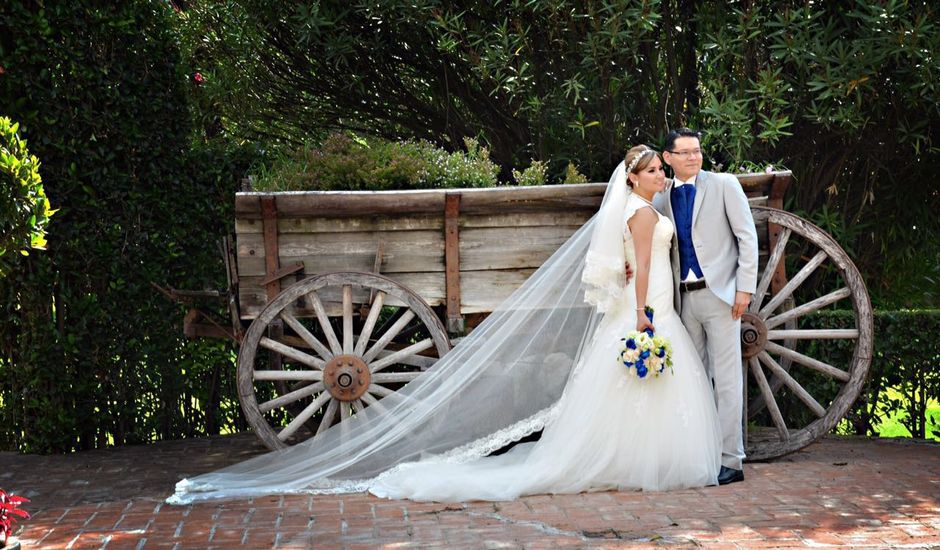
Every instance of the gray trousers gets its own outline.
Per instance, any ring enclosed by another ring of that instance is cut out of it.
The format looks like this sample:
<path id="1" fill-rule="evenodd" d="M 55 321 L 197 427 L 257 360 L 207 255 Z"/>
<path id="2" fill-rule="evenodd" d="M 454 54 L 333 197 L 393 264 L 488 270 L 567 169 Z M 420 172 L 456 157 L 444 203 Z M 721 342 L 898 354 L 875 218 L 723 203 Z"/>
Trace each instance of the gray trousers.
<path id="1" fill-rule="evenodd" d="M 745 457 L 742 432 L 743 384 L 742 361 L 740 343 L 740 320 L 732 319 L 731 306 L 721 300 L 706 288 L 681 294 L 681 318 L 706 368 L 706 372 L 713 384 L 722 436 L 722 466 L 742 470 L 742 462 Z"/>

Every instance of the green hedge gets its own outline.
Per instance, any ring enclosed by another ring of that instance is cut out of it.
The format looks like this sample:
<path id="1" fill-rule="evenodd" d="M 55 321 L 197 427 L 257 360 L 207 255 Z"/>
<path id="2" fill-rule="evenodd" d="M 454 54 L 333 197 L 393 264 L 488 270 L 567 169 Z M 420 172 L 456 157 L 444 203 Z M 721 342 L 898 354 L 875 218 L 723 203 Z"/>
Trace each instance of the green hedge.
<path id="1" fill-rule="evenodd" d="M 231 231 L 233 198 L 237 183 L 255 157 L 250 149 L 192 145 L 194 133 L 189 105 L 191 82 L 179 61 L 177 17 L 168 3 L 144 1 L 109 3 L 86 1 L 38 4 L 14 1 L 0 5 L 0 107 L 20 125 L 20 132 L 42 163 L 41 174 L 52 207 L 59 209 L 49 228 L 47 251 L 19 257 L 0 289 L 0 448 L 32 452 L 57 452 L 212 433 L 240 427 L 233 383 L 233 346 L 219 341 L 186 341 L 181 334 L 182 309 L 155 291 L 150 282 L 182 288 L 223 288 L 226 277 L 216 241 Z"/>

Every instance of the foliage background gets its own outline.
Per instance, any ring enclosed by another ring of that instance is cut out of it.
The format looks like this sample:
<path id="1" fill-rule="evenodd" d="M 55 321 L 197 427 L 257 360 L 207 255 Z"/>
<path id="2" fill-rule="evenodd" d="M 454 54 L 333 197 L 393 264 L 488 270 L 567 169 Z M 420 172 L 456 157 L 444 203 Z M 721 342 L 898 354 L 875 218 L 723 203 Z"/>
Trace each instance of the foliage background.
<path id="1" fill-rule="evenodd" d="M 398 0 L 338 2 L 216 0 L 192 2 L 184 14 L 184 50 L 196 68 L 209 77 L 199 109 L 220 134 L 296 147 L 336 130 L 393 139 L 424 139 L 452 150 L 462 147 L 464 136 L 475 137 L 489 147 L 505 181 L 532 159 L 547 163 L 549 178 L 557 180 L 571 161 L 593 181 L 604 181 L 632 142 L 661 145 L 669 128 L 684 124 L 703 129 L 707 163 L 729 170 L 782 166 L 794 170 L 796 184 L 790 191 L 788 208 L 818 223 L 847 248 L 866 277 L 878 307 L 940 306 L 940 241 L 932 237 L 940 230 L 940 186 L 931 183 L 940 157 L 940 40 L 937 5 L 926 0 L 863 0 L 851 3 L 761 0 L 696 2 L 691 0 L 505 0 L 490 3 Z"/>
<path id="2" fill-rule="evenodd" d="M 709 3 L 689 0 L 503 0 L 491 3 L 408 0 L 299 1 L 221 0 L 50 3 L 34 0 L 14 0 L 0 4 L 0 114 L 12 117 L 42 165 L 42 178 L 54 209 L 46 252 L 18 259 L 0 289 L 0 448 L 50 452 L 210 433 L 242 427 L 232 387 L 233 346 L 223 342 L 184 340 L 180 333 L 181 310 L 152 289 L 150 282 L 191 289 L 224 287 L 224 269 L 214 243 L 230 231 L 233 192 L 247 172 L 270 181 L 303 180 L 311 155 L 339 139 L 367 145 L 356 162 L 328 162 L 335 187 L 379 185 L 376 173 L 361 166 L 379 152 L 402 161 L 394 171 L 382 171 L 385 186 L 460 185 L 450 168 L 436 180 L 420 177 L 422 155 L 394 142 L 431 143 L 465 169 L 484 148 L 490 156 L 467 171 L 468 184 L 578 180 L 604 181 L 630 143 L 661 145 L 668 128 L 684 124 L 704 129 L 708 164 L 728 170 L 786 166 L 797 176 L 786 207 L 831 232 L 858 264 L 879 308 L 938 307 L 940 267 L 940 187 L 932 183 L 938 160 L 940 45 L 936 7 L 931 1 L 861 0 L 853 3 L 753 0 Z"/>
<path id="3" fill-rule="evenodd" d="M 232 347 L 213 342 L 184 341 L 180 328 L 180 310 L 151 288 L 150 281 L 186 288 L 224 287 L 224 269 L 215 243 L 231 223 L 231 198 L 246 157 L 218 145 L 192 146 L 187 74 L 182 72 L 172 10 L 159 3 L 129 2 L 117 4 L 88 2 L 39 4 L 14 2 L 0 6 L 0 102 L 5 114 L 18 121 L 33 153 L 41 159 L 45 189 L 57 212 L 49 229 L 48 251 L 20 258 L 11 274 L 0 282 L 0 425 L 0 447 L 35 452 L 57 452 L 217 432 L 221 424 L 232 425 L 233 406 L 219 407 L 219 401 L 231 399 L 230 372 Z"/>

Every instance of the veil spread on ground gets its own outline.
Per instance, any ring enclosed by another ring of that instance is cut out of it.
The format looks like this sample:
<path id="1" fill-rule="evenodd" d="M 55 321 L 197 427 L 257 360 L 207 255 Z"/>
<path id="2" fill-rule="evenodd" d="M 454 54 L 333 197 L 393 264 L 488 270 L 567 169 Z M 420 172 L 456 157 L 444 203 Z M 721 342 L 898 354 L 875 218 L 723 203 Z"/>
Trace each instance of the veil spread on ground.
<path id="1" fill-rule="evenodd" d="M 564 243 L 516 292 L 443 358 L 404 388 L 309 440 L 283 450 L 271 452 L 232 466 L 179 482 L 168 503 L 183 504 L 202 500 L 293 493 L 341 493 L 366 491 L 378 477 L 403 463 L 427 459 L 460 462 L 476 459 L 543 428 L 556 412 L 556 406 L 585 345 L 589 344 L 602 313 L 622 294 L 624 287 L 623 215 L 628 193 L 624 163 L 620 164 L 611 178 L 599 212 Z"/>

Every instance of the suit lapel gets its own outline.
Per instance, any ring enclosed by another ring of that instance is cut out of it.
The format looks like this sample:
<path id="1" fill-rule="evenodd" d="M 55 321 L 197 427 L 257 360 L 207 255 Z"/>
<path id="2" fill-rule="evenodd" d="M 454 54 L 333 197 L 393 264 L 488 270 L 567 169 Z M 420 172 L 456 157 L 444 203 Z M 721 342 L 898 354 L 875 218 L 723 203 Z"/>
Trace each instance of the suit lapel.
<path id="1" fill-rule="evenodd" d="M 674 180 L 669 182 L 664 190 L 665 198 L 665 215 L 672 221 L 675 219 L 672 204 L 672 191 L 674 184 Z"/>
<path id="2" fill-rule="evenodd" d="M 698 214 L 701 208 L 704 197 L 708 190 L 707 177 L 707 172 L 703 171 L 700 171 L 696 178 L 695 193 L 695 197 L 693 206 L 692 221 L 692 225 L 694 228 Z"/>

